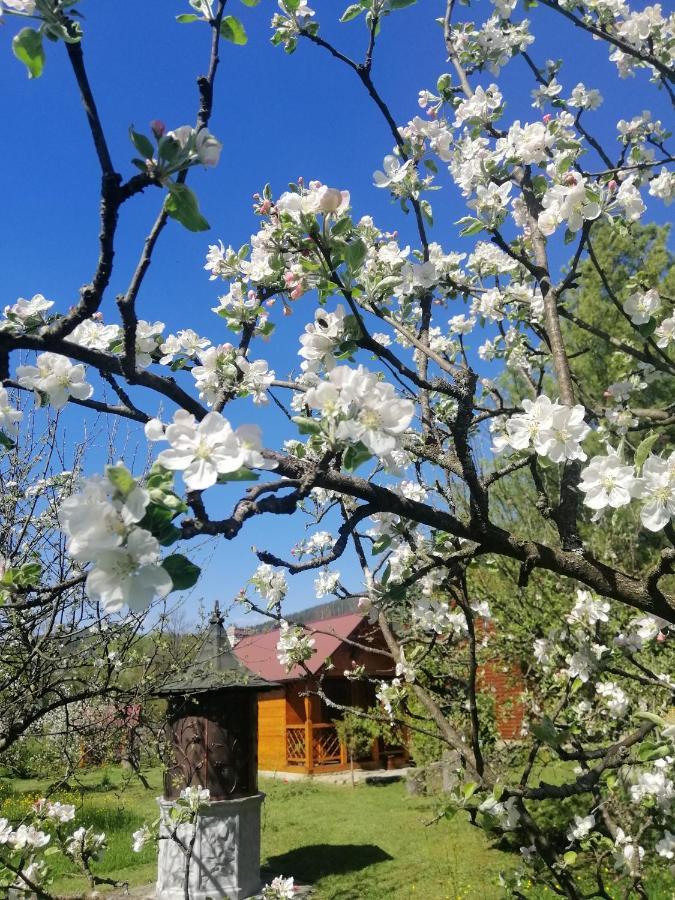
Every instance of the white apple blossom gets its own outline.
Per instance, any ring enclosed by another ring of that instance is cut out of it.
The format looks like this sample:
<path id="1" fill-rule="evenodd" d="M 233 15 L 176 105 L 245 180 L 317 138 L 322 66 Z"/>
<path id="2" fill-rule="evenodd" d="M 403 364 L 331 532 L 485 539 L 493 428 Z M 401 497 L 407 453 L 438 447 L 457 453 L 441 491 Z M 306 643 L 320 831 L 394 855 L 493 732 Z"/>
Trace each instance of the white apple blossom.
<path id="1" fill-rule="evenodd" d="M 318 371 L 322 365 L 329 369 L 333 368 L 335 361 L 333 354 L 335 349 L 344 338 L 345 309 L 340 303 L 331 314 L 320 308 L 315 311 L 314 323 L 306 324 L 304 334 L 300 336 L 301 349 L 297 353 L 304 359 L 300 367 L 305 371 Z"/>
<path id="2" fill-rule="evenodd" d="M 669 317 L 662 320 L 660 324 L 655 328 L 654 335 L 658 348 L 665 349 L 675 342 L 675 313 Z"/>
<path id="3" fill-rule="evenodd" d="M 666 460 L 651 454 L 645 462 L 642 471 L 642 485 L 641 498 L 646 501 L 642 507 L 640 513 L 642 524 L 651 531 L 660 531 L 675 515 L 675 451 Z"/>
<path id="4" fill-rule="evenodd" d="M 670 831 L 666 830 L 663 836 L 655 845 L 655 849 L 658 855 L 666 859 L 675 859 L 675 834 L 672 834 Z"/>
<path id="5" fill-rule="evenodd" d="M 269 884 L 264 886 L 262 890 L 262 900 L 292 900 L 296 895 L 294 881 L 293 877 L 284 878 L 283 876 L 276 876 Z"/>
<path id="6" fill-rule="evenodd" d="M 199 352 L 207 349 L 211 343 L 209 339 L 200 337 L 194 330 L 190 329 L 180 330 L 176 335 L 169 335 L 159 348 L 162 355 L 160 359 L 160 364 L 165 365 L 171 364 L 176 356 L 192 358 Z"/>
<path id="7" fill-rule="evenodd" d="M 275 570 L 272 566 L 266 563 L 262 563 L 258 567 L 256 571 L 250 580 L 257 592 L 267 601 L 269 606 L 278 605 L 284 598 L 288 590 L 288 583 L 284 572 Z"/>
<path id="8" fill-rule="evenodd" d="M 6 389 L 0 386 L 0 429 L 4 431 L 9 435 L 16 435 L 18 431 L 18 426 L 23 417 L 23 412 L 12 406 L 9 401 L 9 395 Z"/>
<path id="9" fill-rule="evenodd" d="M 523 450 L 532 445 L 539 455 L 547 456 L 555 462 L 561 462 L 568 459 L 586 460 L 586 455 L 580 445 L 590 432 L 590 428 L 584 422 L 585 409 L 581 404 L 571 408 L 551 401 L 547 396 L 542 394 L 534 402 L 526 398 L 523 402 L 524 413 L 511 416 L 506 424 L 507 443 L 514 449 Z"/>
<path id="10" fill-rule="evenodd" d="M 36 0 L 3 0 L 0 4 L 0 16 L 2 12 L 2 7 L 16 14 L 30 16 L 34 14 L 36 7 Z"/>
<path id="11" fill-rule="evenodd" d="M 72 364 L 68 358 L 58 354 L 48 352 L 37 355 L 36 365 L 19 365 L 16 371 L 18 384 L 34 391 L 39 406 L 43 400 L 57 409 L 62 408 L 71 397 L 78 400 L 85 400 L 92 396 L 93 388 L 86 380 L 85 366 L 81 364 Z"/>
<path id="12" fill-rule="evenodd" d="M 592 192 L 588 186 L 585 178 L 570 174 L 567 181 L 563 184 L 555 184 L 546 191 L 542 199 L 543 210 L 538 219 L 538 227 L 544 235 L 551 236 L 562 222 L 566 222 L 569 230 L 574 233 L 581 228 L 585 220 L 595 220 L 600 216 L 601 210 L 600 202 L 596 197 L 599 187 L 594 185 Z"/>
<path id="13" fill-rule="evenodd" d="M 100 601 L 106 612 L 118 612 L 125 604 L 133 611 L 141 611 L 149 606 L 155 596 L 164 598 L 173 588 L 173 582 L 167 571 L 160 564 L 160 544 L 147 530 L 133 527 L 128 534 L 124 546 L 99 551 L 86 579 L 87 593 L 95 600 Z"/>
<path id="14" fill-rule="evenodd" d="M 147 842 L 151 837 L 151 832 L 147 825 L 143 825 L 142 828 L 132 833 L 132 851 L 138 853 L 143 850 Z"/>
<path id="15" fill-rule="evenodd" d="M 633 292 L 623 304 L 624 312 L 630 317 L 631 321 L 634 325 L 639 325 L 648 323 L 653 316 L 657 313 L 661 306 L 661 300 L 658 291 L 653 288 L 645 292 Z"/>
<path id="16" fill-rule="evenodd" d="M 199 812 L 200 808 L 210 802 L 210 789 L 197 786 L 189 786 L 182 789 L 180 795 L 180 799 L 193 814 Z"/>
<path id="17" fill-rule="evenodd" d="M 230 424 L 220 413 L 210 412 L 198 423 L 194 416 L 183 410 L 175 412 L 173 423 L 165 429 L 163 436 L 159 436 L 156 420 L 152 420 L 146 427 L 146 435 L 149 440 L 165 440 L 171 445 L 170 449 L 162 451 L 157 458 L 158 463 L 168 469 L 181 472 L 188 490 L 203 490 L 215 484 L 219 476 L 233 473 L 244 467 L 270 468 L 260 453 L 260 430 L 255 426 L 241 426 L 234 431 Z"/>
<path id="18" fill-rule="evenodd" d="M 153 323 L 143 320 L 139 320 L 137 324 L 136 335 L 136 365 L 140 368 L 147 368 L 152 362 L 152 353 L 158 350 L 163 341 L 162 334 L 165 327 L 164 323 L 157 321 Z"/>
<path id="19" fill-rule="evenodd" d="M 586 838 L 595 826 L 595 818 L 593 813 L 583 817 L 578 815 L 574 815 L 574 824 L 571 825 L 567 833 L 567 839 L 571 842 L 582 840 Z"/>
<path id="20" fill-rule="evenodd" d="M 280 632 L 277 644 L 277 657 L 280 663 L 289 671 L 296 665 L 305 662 L 310 659 L 314 652 L 315 639 L 311 637 L 299 626 L 292 626 L 283 619 L 280 624 Z"/>
<path id="21" fill-rule="evenodd" d="M 340 571 L 330 571 L 326 569 L 319 574 L 314 580 L 314 586 L 315 596 L 319 599 L 335 592 L 340 580 Z"/>
<path id="22" fill-rule="evenodd" d="M 253 402 L 257 404 L 265 404 L 269 402 L 267 392 L 275 378 L 275 371 L 269 370 L 267 361 L 261 359 L 251 362 L 241 355 L 235 359 L 235 364 L 242 374 L 241 379 L 237 387 L 239 394 L 246 393 L 252 396 Z"/>
<path id="23" fill-rule="evenodd" d="M 605 682 L 598 682 L 595 686 L 597 694 L 605 701 L 608 711 L 613 718 L 620 718 L 624 716 L 629 708 L 630 702 L 628 697 L 621 687 L 611 681 Z"/>
<path id="24" fill-rule="evenodd" d="M 200 163 L 207 167 L 215 167 L 219 161 L 222 148 L 222 143 L 211 134 L 206 127 L 202 127 L 196 134 L 195 145 L 195 150 Z"/>
<path id="25" fill-rule="evenodd" d="M 331 370 L 327 379 L 305 392 L 304 401 L 310 408 L 319 410 L 333 439 L 350 443 L 362 442 L 371 453 L 378 456 L 384 456 L 398 448 L 400 436 L 408 427 L 414 414 L 414 407 L 411 401 L 398 398 L 392 385 L 379 380 L 375 374 L 360 366 L 356 370 L 346 366 L 338 366 Z"/>
<path id="26" fill-rule="evenodd" d="M 659 175 L 651 179 L 649 183 L 649 194 L 663 201 L 668 207 L 675 197 L 675 173 L 670 172 L 663 166 Z"/>
<path id="27" fill-rule="evenodd" d="M 489 122 L 498 118 L 503 101 L 503 97 L 496 84 L 491 84 L 485 90 L 481 85 L 477 86 L 473 95 L 461 101 L 455 109 L 454 127 L 460 127 L 465 123 L 474 124 L 480 124 Z"/>
<path id="28" fill-rule="evenodd" d="M 402 700 L 404 696 L 405 690 L 402 685 L 400 678 L 396 677 L 389 682 L 381 681 L 380 682 L 375 695 L 377 700 L 382 706 L 389 717 L 393 722 L 394 714 L 394 709 Z"/>
<path id="29" fill-rule="evenodd" d="M 38 849 L 44 847 L 50 842 L 51 836 L 32 825 L 20 824 L 13 833 L 9 835 L 7 843 L 15 850 L 23 850 L 27 848 Z"/>
<path id="30" fill-rule="evenodd" d="M 70 804 L 64 804 L 59 801 L 54 802 L 47 802 L 45 812 L 47 817 L 60 823 L 64 823 L 74 819 L 76 810 L 74 805 Z"/>
<path id="31" fill-rule="evenodd" d="M 567 621 L 573 624 L 581 624 L 588 627 L 593 627 L 599 622 L 608 623 L 610 608 L 609 602 L 593 596 L 592 592 L 582 589 L 578 589 L 575 605 L 567 617 Z"/>
<path id="32" fill-rule="evenodd" d="M 572 91 L 568 101 L 568 105 L 582 109 L 593 110 L 598 108 L 603 101 L 603 99 L 598 89 L 592 88 L 587 88 L 584 84 L 579 82 Z"/>
<path id="33" fill-rule="evenodd" d="M 10 839 L 13 832 L 12 827 L 7 818 L 2 817 L 4 818 L 0 818 L 0 846 L 8 843 Z"/>
<path id="34" fill-rule="evenodd" d="M 239 378 L 239 371 L 236 361 L 236 353 L 232 344 L 227 343 L 216 346 L 212 346 L 198 353 L 199 365 L 193 366 L 191 373 L 195 380 L 200 398 L 204 400 L 211 405 L 216 402 L 224 391 L 231 390 Z"/>
<path id="35" fill-rule="evenodd" d="M 402 164 L 400 160 L 394 155 L 386 155 L 383 161 L 383 171 L 378 170 L 374 172 L 373 177 L 375 186 L 382 188 L 393 188 L 401 185 L 409 174 L 413 172 L 413 161 L 409 160 Z"/>
<path id="36" fill-rule="evenodd" d="M 36 294 L 29 300 L 20 297 L 15 304 L 4 307 L 4 315 L 7 321 L 0 324 L 0 330 L 16 328 L 26 328 L 41 324 L 45 321 L 44 314 L 54 305 L 53 301 L 48 300 L 41 294 Z"/>
<path id="37" fill-rule="evenodd" d="M 111 352 L 113 348 L 122 349 L 123 341 L 123 335 L 121 327 L 116 324 L 105 325 L 102 321 L 92 318 L 79 323 L 69 336 L 69 340 L 89 349 Z"/>
<path id="38" fill-rule="evenodd" d="M 593 457 L 588 465 L 581 471 L 582 479 L 579 485 L 579 490 L 585 494 L 584 504 L 592 509 L 600 511 L 608 507 L 616 509 L 629 504 L 633 498 L 639 496 L 641 488 L 632 466 L 625 465 L 614 451 L 606 455 Z"/>
<path id="39" fill-rule="evenodd" d="M 632 222 L 639 220 L 644 212 L 646 207 L 635 184 L 634 176 L 628 176 L 622 181 L 614 198 L 616 204 L 621 208 L 623 215 L 627 221 Z"/>

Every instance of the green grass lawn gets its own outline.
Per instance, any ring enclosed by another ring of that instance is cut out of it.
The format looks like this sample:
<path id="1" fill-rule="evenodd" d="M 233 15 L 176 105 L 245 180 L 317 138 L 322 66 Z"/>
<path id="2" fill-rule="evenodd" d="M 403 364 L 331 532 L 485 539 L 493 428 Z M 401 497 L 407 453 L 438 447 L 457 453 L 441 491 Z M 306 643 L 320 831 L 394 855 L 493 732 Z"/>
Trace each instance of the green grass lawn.
<path id="1" fill-rule="evenodd" d="M 267 794 L 262 821 L 262 862 L 277 874 L 293 875 L 297 882 L 315 884 L 319 900 L 369 900 L 415 898 L 422 900 L 492 900 L 501 897 L 496 881 L 500 868 L 510 864 L 508 855 L 488 851 L 483 835 L 457 817 L 428 826 L 436 814 L 433 800 L 407 797 L 402 782 L 385 786 L 341 786 L 299 782 L 263 781 L 260 788 Z M 160 793 L 161 774 L 157 769 L 146 774 L 152 787 L 149 791 L 119 768 L 88 770 L 55 796 L 79 806 L 75 824 L 90 824 L 108 834 L 108 850 L 94 870 L 100 874 L 138 885 L 153 882 L 156 874 L 154 851 L 148 847 L 139 855 L 131 851 L 131 832 L 157 816 L 156 796 Z M 0 785 L 0 815 L 16 820 L 48 787 L 47 781 L 17 780 Z M 66 860 L 56 856 L 49 859 L 56 875 L 53 891 L 75 896 L 87 888 L 83 878 L 76 876 Z"/>
<path id="2" fill-rule="evenodd" d="M 513 857 L 490 848 L 482 832 L 470 826 L 462 814 L 430 824 L 438 811 L 433 799 L 407 796 L 403 783 L 380 786 L 338 786 L 304 782 L 262 781 L 261 788 L 267 795 L 262 818 L 262 863 L 276 874 L 293 875 L 297 882 L 315 885 L 317 900 L 499 900 L 504 897 L 497 880 L 499 872 L 515 864 Z M 129 882 L 131 886 L 153 883 L 156 873 L 154 848 L 148 847 L 139 855 L 131 851 L 131 832 L 157 817 L 156 796 L 160 794 L 161 776 L 159 769 L 148 772 L 149 790 L 120 768 L 89 769 L 53 797 L 77 804 L 78 811 L 74 825 L 92 825 L 108 834 L 108 850 L 94 869 L 98 874 Z M 48 781 L 22 780 L 0 782 L 0 815 L 15 821 L 48 789 Z M 86 889 L 86 882 L 65 859 L 55 855 L 49 859 L 56 877 L 51 891 L 60 895 L 76 897 Z M 660 881 L 650 889 L 649 900 L 673 900 L 673 890 Z M 542 889 L 534 895 L 538 900 L 555 896 Z"/>

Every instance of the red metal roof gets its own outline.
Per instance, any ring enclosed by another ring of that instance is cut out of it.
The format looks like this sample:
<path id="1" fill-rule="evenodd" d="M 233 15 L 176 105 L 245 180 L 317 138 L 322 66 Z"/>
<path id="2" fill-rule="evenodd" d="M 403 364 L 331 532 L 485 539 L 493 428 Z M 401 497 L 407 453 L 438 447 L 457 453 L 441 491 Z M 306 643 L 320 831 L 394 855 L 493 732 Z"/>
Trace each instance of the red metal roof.
<path id="1" fill-rule="evenodd" d="M 279 639 L 280 628 L 269 631 L 248 635 L 240 639 L 233 649 L 238 659 L 254 672 L 268 681 L 281 681 L 298 679 L 304 677 L 304 672 L 298 665 L 288 673 L 278 660 L 276 647 Z M 350 637 L 357 627 L 363 620 L 363 616 L 358 614 L 350 614 L 308 623 L 306 627 L 315 641 L 314 648 L 315 652 L 306 664 L 309 670 L 314 674 L 319 670 L 329 656 L 333 655 L 345 639 Z"/>

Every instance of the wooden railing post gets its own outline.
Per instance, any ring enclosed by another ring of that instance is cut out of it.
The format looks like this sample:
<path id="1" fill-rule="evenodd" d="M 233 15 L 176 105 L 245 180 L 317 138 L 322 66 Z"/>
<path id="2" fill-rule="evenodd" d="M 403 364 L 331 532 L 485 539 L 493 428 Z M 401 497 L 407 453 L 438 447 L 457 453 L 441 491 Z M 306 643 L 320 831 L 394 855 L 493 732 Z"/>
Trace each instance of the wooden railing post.
<path id="1" fill-rule="evenodd" d="M 312 774 L 314 767 L 313 738 L 312 716 L 311 707 L 311 698 L 306 695 L 304 699 L 305 719 L 305 766 L 308 774 Z"/>

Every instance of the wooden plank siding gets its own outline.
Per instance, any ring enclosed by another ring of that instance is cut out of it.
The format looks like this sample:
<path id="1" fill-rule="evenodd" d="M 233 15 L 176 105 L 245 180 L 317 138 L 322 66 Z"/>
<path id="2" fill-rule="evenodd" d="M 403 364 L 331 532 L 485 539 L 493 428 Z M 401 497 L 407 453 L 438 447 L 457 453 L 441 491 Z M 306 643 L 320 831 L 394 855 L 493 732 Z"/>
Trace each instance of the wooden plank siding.
<path id="1" fill-rule="evenodd" d="M 258 767 L 263 770 L 274 771 L 286 768 L 286 693 L 284 688 L 259 694 L 258 705 Z"/>

